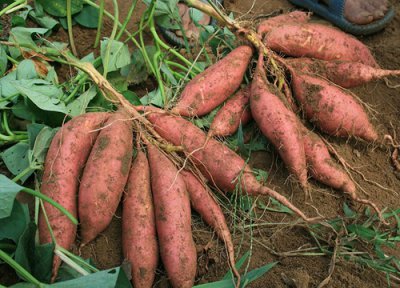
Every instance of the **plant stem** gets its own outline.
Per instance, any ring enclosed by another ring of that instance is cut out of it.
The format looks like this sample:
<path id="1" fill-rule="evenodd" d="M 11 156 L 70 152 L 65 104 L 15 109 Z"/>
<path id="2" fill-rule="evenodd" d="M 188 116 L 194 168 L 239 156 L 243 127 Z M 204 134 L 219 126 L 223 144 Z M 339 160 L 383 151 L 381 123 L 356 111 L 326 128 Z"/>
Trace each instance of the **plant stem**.
<path id="1" fill-rule="evenodd" d="M 101 271 L 88 263 L 84 261 L 79 257 L 60 246 L 57 246 L 56 249 L 64 254 L 69 257 L 81 266 L 90 270 L 93 272 L 98 272 Z"/>
<path id="2" fill-rule="evenodd" d="M 54 251 L 55 254 L 64 262 L 70 267 L 79 273 L 84 276 L 89 275 L 90 273 L 76 263 L 71 259 L 61 252 L 58 245 L 56 245 L 56 249 Z"/>
<path id="3" fill-rule="evenodd" d="M 106 78 L 108 71 L 109 60 L 111 51 L 112 44 L 115 38 L 116 33 L 118 28 L 118 24 L 119 14 L 118 4 L 117 0 L 113 0 L 114 14 L 114 19 L 113 29 L 110 37 L 107 44 L 104 60 L 103 65 L 104 70 L 103 73 L 104 78 Z"/>
<path id="4" fill-rule="evenodd" d="M 71 45 L 71 48 L 73 55 L 77 56 L 77 52 L 74 41 L 72 26 L 72 17 L 71 4 L 72 0 L 68 0 L 66 1 L 67 19 L 68 33 L 70 45 Z"/>
<path id="5" fill-rule="evenodd" d="M 58 203 L 53 200 L 47 196 L 38 191 L 28 188 L 24 187 L 23 188 L 21 191 L 34 196 L 42 200 L 47 202 L 59 210 L 66 216 L 70 219 L 73 224 L 77 225 L 78 223 L 77 219 L 68 211 L 62 206 Z"/>
<path id="6" fill-rule="evenodd" d="M 0 16 L 1 16 L 7 13 L 10 13 L 16 10 L 17 9 L 21 8 L 26 5 L 20 5 L 23 4 L 27 1 L 25 0 L 18 0 L 5 7 L 5 8 L 0 11 Z"/>
<path id="7" fill-rule="evenodd" d="M 9 265 L 16 271 L 17 271 L 20 276 L 26 281 L 35 285 L 38 287 L 43 287 L 47 286 L 39 281 L 24 268 L 7 254 L 7 253 L 0 249 L 0 259 L 1 259 Z"/>
<path id="8" fill-rule="evenodd" d="M 29 166 L 26 168 L 11 180 L 14 182 L 17 182 L 18 181 L 30 172 L 33 171 L 34 171 L 41 168 L 42 167 L 36 166 L 38 167 L 33 167 Z"/>
<path id="9" fill-rule="evenodd" d="M 188 65 L 192 69 L 193 69 L 198 73 L 202 72 L 202 70 L 193 63 L 185 58 L 185 57 L 178 52 L 174 49 L 169 46 L 164 42 L 160 39 L 155 29 L 155 27 L 150 27 L 150 32 L 151 32 L 153 36 L 155 41 L 163 48 L 170 52 L 176 57 L 184 63 Z"/>
<path id="10" fill-rule="evenodd" d="M 97 6 L 98 10 L 99 8 L 99 12 L 98 25 L 96 35 L 94 46 L 96 49 L 99 44 L 101 35 L 101 32 L 103 24 L 103 17 L 105 9 L 104 8 L 105 4 L 105 0 L 100 0 L 100 6 Z"/>
<path id="11" fill-rule="evenodd" d="M 129 10 L 127 15 L 121 27 L 119 32 L 116 37 L 116 40 L 119 40 L 124 32 L 126 28 L 126 27 L 130 20 L 131 20 L 134 9 L 136 8 L 137 0 L 133 0 L 131 7 L 130 5 L 130 10 Z"/>

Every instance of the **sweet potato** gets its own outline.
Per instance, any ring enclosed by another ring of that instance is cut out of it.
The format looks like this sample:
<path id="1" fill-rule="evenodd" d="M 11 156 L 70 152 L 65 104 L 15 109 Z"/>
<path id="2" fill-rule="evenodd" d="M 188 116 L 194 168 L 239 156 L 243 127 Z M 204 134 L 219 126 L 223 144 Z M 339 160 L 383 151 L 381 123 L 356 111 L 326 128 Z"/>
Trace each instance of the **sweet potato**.
<path id="1" fill-rule="evenodd" d="M 308 57 L 326 60 L 336 60 L 358 62 L 374 67 L 379 68 L 379 66 L 369 50 L 364 44 L 355 38 L 337 29 L 324 25 L 313 23 L 307 23 L 303 24 L 293 24 L 283 25 L 273 29 L 266 35 L 265 40 L 266 45 L 273 50 L 284 53 L 289 56 L 302 57 Z"/>
<path id="2" fill-rule="evenodd" d="M 250 87 L 245 87 L 237 92 L 235 95 L 228 99 L 224 106 L 218 111 L 211 124 L 209 132 L 209 137 L 218 136 L 228 136 L 236 132 L 240 124 L 244 125 L 250 121 L 252 117 L 251 114 L 249 106 L 248 108 L 250 92 Z"/>
<path id="3" fill-rule="evenodd" d="M 377 133 L 368 118 L 367 114 L 357 100 L 348 93 L 341 89 L 331 84 L 324 79 L 315 77 L 292 70 L 292 85 L 295 97 L 301 105 L 305 113 L 306 118 L 313 122 L 323 131 L 331 135 L 345 137 L 352 136 L 359 137 L 368 141 L 375 141 L 378 137 Z"/>
<path id="4" fill-rule="evenodd" d="M 291 209 L 301 217 L 307 221 L 312 221 L 315 219 L 310 219 L 300 210 L 291 203 L 288 199 L 277 192 L 267 187 L 261 185 L 255 178 L 250 168 L 240 156 L 221 143 L 213 139 L 209 139 L 206 143 L 207 138 L 203 131 L 190 122 L 180 117 L 166 114 L 164 111 L 149 107 L 146 107 L 146 112 L 151 111 L 155 112 L 146 115 L 147 119 L 154 125 L 154 129 L 166 140 L 177 146 L 182 146 L 187 154 L 192 160 L 206 178 L 213 184 L 223 191 L 234 191 L 237 186 L 240 192 L 246 195 L 267 195 L 274 198 Z"/>
<path id="5" fill-rule="evenodd" d="M 82 175 L 79 191 L 79 200 L 78 204 L 82 243 L 84 245 L 92 240 L 109 225 L 120 201 L 125 186 L 128 178 L 131 164 L 133 144 L 132 141 L 132 128 L 129 116 L 122 108 L 110 116 L 104 127 L 101 131 L 100 131 L 89 157 Z"/>
<path id="6" fill-rule="evenodd" d="M 314 75 L 316 74 L 333 82 L 341 87 L 348 88 L 356 87 L 367 83 L 371 81 L 380 79 L 389 76 L 400 76 L 400 70 L 386 70 L 372 67 L 361 63 L 344 61 L 339 60 L 335 61 L 328 61 L 306 58 L 285 59 L 285 62 L 293 68 L 300 70 L 300 71 Z"/>
<path id="7" fill-rule="evenodd" d="M 156 233 L 154 209 L 150 180 L 150 170 L 147 158 L 143 151 L 139 151 L 133 163 L 129 175 L 126 194 L 124 195 L 122 221 L 122 245 L 124 257 L 129 260 L 132 268 L 132 283 L 134 287 L 152 287 L 158 262 L 159 253 Z"/>
<path id="8" fill-rule="evenodd" d="M 188 83 L 182 92 L 181 97 L 176 106 L 172 109 L 172 113 L 184 116 L 201 116 L 208 113 L 221 104 L 239 88 L 248 65 L 253 53 L 252 47 L 243 45 L 238 47 L 232 51 L 226 56 L 199 74 Z"/>
<path id="9" fill-rule="evenodd" d="M 304 130 L 304 134 L 303 137 L 304 141 L 304 145 L 307 161 L 308 166 L 311 176 L 322 183 L 339 190 L 344 191 L 348 193 L 355 193 L 356 189 L 354 183 L 344 171 L 333 161 L 325 144 L 318 135 L 310 131 Z"/>
<path id="10" fill-rule="evenodd" d="M 229 229 L 227 225 L 225 217 L 220 207 L 211 195 L 209 189 L 205 186 L 189 171 L 184 170 L 180 172 L 186 184 L 187 190 L 188 191 L 193 208 L 197 211 L 206 223 L 214 229 L 220 239 L 224 241 L 228 252 L 230 267 L 237 278 L 237 283 L 240 283 L 240 275 L 235 267 L 234 247 Z"/>
<path id="11" fill-rule="evenodd" d="M 192 287 L 196 273 L 197 263 L 197 257 L 195 245 L 192 237 L 191 224 L 191 215 L 189 195 L 186 189 L 185 183 L 174 164 L 153 145 L 147 145 L 151 176 L 151 185 L 153 193 L 157 234 L 159 241 L 161 258 L 168 275 L 170 281 L 173 287 Z"/>
<path id="12" fill-rule="evenodd" d="M 356 188 L 354 183 L 346 173 L 333 161 L 325 144 L 319 136 L 310 131 L 307 131 L 304 126 L 304 142 L 307 160 L 312 177 L 321 182 L 329 186 L 342 191 L 349 196 L 352 200 L 372 207 L 377 213 L 382 222 L 388 225 L 388 222 L 384 219 L 381 211 L 375 203 L 370 200 L 359 197 L 356 192 Z"/>
<path id="13" fill-rule="evenodd" d="M 307 175 L 306 160 L 302 138 L 302 134 L 298 125 L 298 121 L 297 117 L 292 111 L 287 108 L 280 98 L 271 91 L 273 91 L 266 78 L 263 62 L 263 55 L 261 52 L 251 86 L 250 106 L 253 117 L 263 134 L 269 139 L 276 149 L 291 173 L 292 173 L 299 179 L 300 183 L 303 188 L 307 188 Z"/>
<path id="14" fill-rule="evenodd" d="M 77 116 L 61 127 L 53 139 L 50 146 L 46 157 L 41 188 L 41 192 L 59 203 L 70 212 L 73 216 L 77 217 L 77 205 L 76 198 L 78 193 L 79 179 L 84 166 L 92 148 L 94 142 L 98 134 L 97 130 L 110 114 L 106 113 L 87 113 L 80 116 Z M 76 234 L 76 226 L 56 208 L 44 201 L 44 207 L 56 240 L 57 244 L 65 249 L 69 249 L 75 240 Z M 39 218 L 39 237 L 41 243 L 51 243 L 52 239 L 44 215 L 40 211 Z M 58 256 L 54 256 L 51 282 L 55 281 L 61 261 Z"/>
<path id="15" fill-rule="evenodd" d="M 272 29 L 282 25 L 291 24 L 307 23 L 309 21 L 310 17 L 310 13 L 308 13 L 300 11 L 295 11 L 288 13 L 269 18 L 261 22 L 257 28 L 257 33 L 262 37 L 267 33 L 272 30 Z"/>

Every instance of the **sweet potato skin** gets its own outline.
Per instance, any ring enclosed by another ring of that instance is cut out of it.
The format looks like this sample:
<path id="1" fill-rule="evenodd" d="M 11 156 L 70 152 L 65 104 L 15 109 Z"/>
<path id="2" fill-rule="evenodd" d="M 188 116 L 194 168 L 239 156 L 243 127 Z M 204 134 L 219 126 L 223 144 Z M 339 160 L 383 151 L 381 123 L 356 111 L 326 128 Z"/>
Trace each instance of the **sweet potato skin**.
<path id="1" fill-rule="evenodd" d="M 211 124 L 209 132 L 209 136 L 228 136 L 236 132 L 240 124 L 244 125 L 248 123 L 252 118 L 249 106 L 250 87 L 245 87 L 237 92 L 235 95 L 228 99 L 224 106 L 218 111 Z"/>
<path id="2" fill-rule="evenodd" d="M 307 221 L 313 221 L 314 219 L 309 218 L 286 198 L 270 188 L 261 185 L 254 176 L 251 169 L 240 156 L 221 143 L 211 138 L 206 142 L 206 136 L 203 131 L 190 122 L 180 117 L 169 115 L 157 109 L 149 108 L 146 112 L 151 111 L 155 112 L 146 115 L 147 119 L 154 125 L 154 129 L 166 140 L 177 146 L 183 146 L 184 149 L 201 172 L 211 183 L 223 191 L 234 191 L 237 186 L 240 187 L 240 192 L 247 195 L 267 195 L 273 197 L 277 200 L 291 209 L 301 217 Z"/>
<path id="3" fill-rule="evenodd" d="M 230 231 L 227 225 L 225 217 L 220 207 L 210 193 L 211 193 L 191 172 L 184 170 L 180 172 L 186 184 L 187 190 L 189 194 L 192 206 L 207 224 L 214 229 L 220 239 L 225 242 L 228 253 L 230 265 L 237 277 L 240 277 L 235 267 L 234 248 Z"/>
<path id="4" fill-rule="evenodd" d="M 192 79 L 186 86 L 183 91 L 180 99 L 176 105 L 172 110 L 172 113 L 184 116 L 202 116 L 209 113 L 215 108 L 222 103 L 238 89 L 242 81 L 253 52 L 251 47 L 244 45 L 236 48 L 223 58 Z"/>
<path id="5" fill-rule="evenodd" d="M 347 137 L 352 136 L 359 137 L 367 141 L 375 141 L 378 137 L 377 133 L 368 118 L 368 116 L 361 105 L 351 95 L 321 78 L 313 77 L 309 75 L 298 72 L 292 71 L 292 85 L 295 97 L 300 102 L 305 114 L 306 118 L 313 122 L 323 131 L 331 135 L 343 137 Z"/>
<path id="6" fill-rule="evenodd" d="M 132 165 L 129 175 L 126 192 L 124 195 L 122 221 L 122 245 L 124 257 L 131 263 L 132 269 L 132 285 L 139 288 L 152 287 L 158 262 L 159 253 L 156 233 L 154 209 L 150 180 L 150 170 L 147 158 L 143 151 L 138 151 L 137 155 Z"/>
<path id="7" fill-rule="evenodd" d="M 89 157 L 82 175 L 79 191 L 79 204 L 78 206 L 81 229 L 82 245 L 86 244 L 92 240 L 109 225 L 120 201 L 125 186 L 128 178 L 131 164 L 133 144 L 132 141 L 133 136 L 131 124 L 129 120 L 129 116 L 124 110 L 120 109 L 111 115 L 98 136 Z"/>
<path id="8" fill-rule="evenodd" d="M 253 117 L 262 132 L 271 142 L 274 145 L 290 172 L 294 174 L 299 180 L 302 187 L 307 187 L 307 175 L 306 160 L 302 136 L 297 117 L 291 110 L 289 110 L 278 96 L 271 92 L 265 75 L 263 63 L 263 57 L 261 53 L 260 58 L 258 62 L 257 67 L 251 86 L 250 106 Z"/>
<path id="9" fill-rule="evenodd" d="M 339 190 L 350 193 L 355 193 L 356 189 L 354 182 L 350 179 L 348 175 L 333 161 L 326 146 L 319 136 L 314 133 L 310 131 L 305 131 L 303 137 L 308 166 L 311 176 L 320 182 Z"/>
<path id="10" fill-rule="evenodd" d="M 42 184 L 40 189 L 42 193 L 59 203 L 70 212 L 73 216 L 77 217 L 77 205 L 76 198 L 78 193 L 79 181 L 80 176 L 99 131 L 96 131 L 109 116 L 107 113 L 87 113 L 74 118 L 60 128 L 53 139 L 46 156 Z M 57 243 L 57 244 L 66 249 L 69 249 L 75 240 L 76 234 L 76 226 L 56 208 L 44 201 L 44 206 Z M 52 239 L 45 220 L 44 216 L 40 210 L 38 223 L 40 243 L 51 243 Z M 53 261 L 52 282 L 55 280 L 61 261 L 59 257 L 55 256 Z"/>
<path id="11" fill-rule="evenodd" d="M 310 17 L 310 13 L 308 13 L 300 11 L 294 11 L 289 13 L 288 13 L 269 18 L 261 22 L 257 28 L 257 32 L 261 37 L 265 34 L 271 31 L 272 29 L 277 27 L 283 25 L 291 24 L 306 23 L 309 21 Z"/>
<path id="12" fill-rule="evenodd" d="M 197 267 L 197 257 L 195 245 L 192 237 L 191 224 L 191 217 L 190 202 L 185 183 L 174 164 L 153 145 L 147 145 L 151 175 L 151 185 L 154 199 L 156 227 L 159 241 L 161 258 L 163 262 L 170 281 L 173 287 L 192 287 L 193 285 Z"/>
<path id="13" fill-rule="evenodd" d="M 289 56 L 302 57 L 307 57 L 325 60 L 336 60 L 358 62 L 374 67 L 378 68 L 379 66 L 369 50 L 364 44 L 355 38 L 337 29 L 324 25 L 313 23 L 295 24 L 283 25 L 273 29 L 266 35 L 265 40 L 266 45 L 273 50 L 284 53 Z"/>
<path id="14" fill-rule="evenodd" d="M 361 63 L 337 60 L 328 61 L 306 58 L 296 58 L 292 59 L 287 59 L 285 62 L 293 68 L 297 69 L 304 73 L 308 73 L 312 75 L 318 75 L 329 80 L 338 85 L 344 88 L 351 88 L 363 85 L 374 80 L 380 79 L 387 76 L 391 76 L 400 75 L 400 70 L 386 70 L 372 67 Z"/>

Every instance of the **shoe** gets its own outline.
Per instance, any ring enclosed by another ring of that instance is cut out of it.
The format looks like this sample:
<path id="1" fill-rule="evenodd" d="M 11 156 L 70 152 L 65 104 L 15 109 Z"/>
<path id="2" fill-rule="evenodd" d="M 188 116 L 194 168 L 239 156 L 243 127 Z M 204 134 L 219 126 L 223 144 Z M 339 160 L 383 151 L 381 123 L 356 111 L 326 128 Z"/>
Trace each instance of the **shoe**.
<path id="1" fill-rule="evenodd" d="M 156 24 L 165 39 L 168 43 L 174 46 L 185 47 L 185 43 L 184 38 L 177 35 L 176 34 L 174 30 L 168 29 L 165 28 L 160 25 Z M 215 26 L 217 23 L 216 19 L 212 18 L 211 17 L 209 25 Z M 218 6 L 223 4 L 223 0 L 214 0 L 213 2 Z M 189 47 L 193 47 L 195 43 L 188 42 Z M 203 2 L 208 3 L 208 1 L 206 0 L 202 0 Z"/>
<path id="2" fill-rule="evenodd" d="M 375 21 L 369 24 L 364 25 L 356 24 L 349 22 L 344 16 L 344 12 L 345 0 L 330 0 L 329 4 L 323 3 L 319 0 L 288 0 L 292 3 L 296 5 L 307 9 L 315 13 L 329 21 L 343 30 L 354 35 L 369 35 L 377 32 L 383 29 L 393 18 L 395 14 L 393 7 L 391 7 L 383 18 Z"/>

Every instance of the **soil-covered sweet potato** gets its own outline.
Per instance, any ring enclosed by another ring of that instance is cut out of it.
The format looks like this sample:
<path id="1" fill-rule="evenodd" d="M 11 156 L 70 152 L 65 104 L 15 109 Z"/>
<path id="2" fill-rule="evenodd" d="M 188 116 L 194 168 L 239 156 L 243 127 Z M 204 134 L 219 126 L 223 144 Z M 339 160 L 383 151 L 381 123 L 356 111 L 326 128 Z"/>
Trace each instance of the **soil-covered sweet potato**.
<path id="1" fill-rule="evenodd" d="M 253 53 L 252 47 L 244 45 L 236 48 L 223 58 L 192 79 L 186 86 L 183 91 L 180 99 L 172 110 L 172 113 L 184 116 L 202 116 L 208 113 L 221 104 L 239 88 Z"/>
<path id="2" fill-rule="evenodd" d="M 316 75 L 325 78 L 342 87 L 347 88 L 353 88 L 367 83 L 376 80 L 389 76 L 400 76 L 400 70 L 386 70 L 372 67 L 361 63 L 337 60 L 328 61 L 308 58 L 294 58 L 285 60 L 288 65 L 305 73 L 309 73 L 312 75 Z"/>
<path id="3" fill-rule="evenodd" d="M 149 164 L 146 155 L 143 151 L 138 151 L 137 155 L 132 165 L 129 175 L 126 192 L 123 201 L 122 228 L 122 245 L 124 257 L 130 262 L 132 270 L 132 283 L 134 287 L 141 288 L 152 287 L 158 262 L 159 255 L 155 224 L 155 220 L 153 200 L 151 189 Z"/>
<path id="4" fill-rule="evenodd" d="M 191 215 L 189 194 L 187 192 L 185 183 L 174 164 L 156 147 L 152 145 L 147 145 L 151 176 L 151 184 L 154 202 L 156 226 L 160 249 L 161 258 L 168 275 L 169 280 L 173 287 L 191 288 L 193 286 L 197 267 L 197 255 L 195 246 L 192 235 L 191 224 Z"/>
<path id="5" fill-rule="evenodd" d="M 82 244 L 86 244 L 92 240 L 109 225 L 120 201 L 125 186 L 128 178 L 131 165 L 133 145 L 133 137 L 132 126 L 129 115 L 122 109 L 120 109 L 112 114 L 101 130 L 97 138 L 84 169 L 79 189 L 79 202 L 78 207 L 79 211 L 80 229 L 82 240 Z"/>
<path id="6" fill-rule="evenodd" d="M 234 191 L 236 187 L 242 193 L 248 195 L 267 195 L 274 198 L 291 209 L 301 217 L 307 221 L 315 220 L 309 218 L 300 210 L 291 203 L 288 199 L 277 192 L 259 183 L 254 176 L 250 168 L 241 157 L 223 144 L 213 139 L 208 139 L 203 131 L 190 122 L 180 117 L 166 114 L 165 111 L 150 107 L 146 107 L 145 112 L 153 111 L 153 113 L 149 113 L 145 116 L 153 125 L 155 130 L 166 140 L 177 146 L 182 146 L 187 154 L 192 160 L 207 179 L 214 185 L 223 191 Z"/>
<path id="7" fill-rule="evenodd" d="M 377 140 L 378 136 L 373 126 L 370 122 L 367 114 L 360 103 L 351 95 L 343 90 L 323 79 L 315 77 L 292 70 L 292 85 L 295 97 L 304 111 L 306 117 L 323 131 L 331 135 L 345 137 L 353 136 L 362 138 L 367 141 L 373 141 Z"/>
<path id="8" fill-rule="evenodd" d="M 41 192 L 59 203 L 71 213 L 75 217 L 77 217 L 77 197 L 80 177 L 85 164 L 98 134 L 98 130 L 104 121 L 109 117 L 109 113 L 87 113 L 74 118 L 64 125 L 60 129 L 53 138 L 46 157 L 41 187 Z M 57 244 L 65 249 L 69 249 L 75 240 L 76 236 L 76 226 L 61 212 L 53 206 L 44 201 L 44 207 L 56 240 Z M 51 243 L 52 239 L 44 215 L 40 211 L 38 224 L 40 243 Z M 54 256 L 52 275 L 52 282 L 55 281 L 61 261 L 58 256 Z"/>
<path id="9" fill-rule="evenodd" d="M 211 123 L 209 133 L 208 132 L 209 137 L 218 136 L 228 136 L 236 132 L 241 124 L 244 125 L 248 123 L 252 118 L 249 105 L 250 87 L 245 87 L 237 92 L 237 93 L 227 100 L 224 106 L 219 110 Z"/>
<path id="10" fill-rule="evenodd" d="M 251 112 L 255 121 L 262 132 L 271 142 L 275 147 L 286 165 L 289 171 L 295 175 L 303 188 L 307 188 L 307 175 L 306 160 L 301 130 L 298 124 L 297 116 L 288 108 L 277 94 L 280 92 L 273 93 L 271 87 L 266 78 L 263 62 L 263 55 L 260 53 L 256 71 L 251 86 L 250 104 Z"/>
<path id="11" fill-rule="evenodd" d="M 302 57 L 307 57 L 325 60 L 336 60 L 358 62 L 374 67 L 380 68 L 367 46 L 354 37 L 339 30 L 325 25 L 314 23 L 306 23 L 304 24 L 292 24 L 284 25 L 274 28 L 266 35 L 265 40 L 266 45 L 273 50 L 283 53 L 289 56 Z"/>

